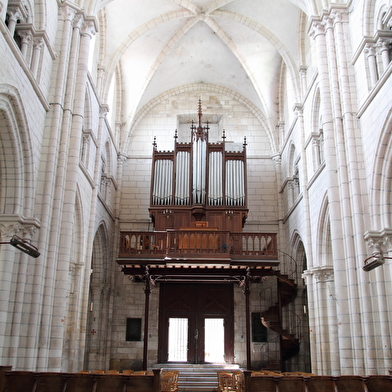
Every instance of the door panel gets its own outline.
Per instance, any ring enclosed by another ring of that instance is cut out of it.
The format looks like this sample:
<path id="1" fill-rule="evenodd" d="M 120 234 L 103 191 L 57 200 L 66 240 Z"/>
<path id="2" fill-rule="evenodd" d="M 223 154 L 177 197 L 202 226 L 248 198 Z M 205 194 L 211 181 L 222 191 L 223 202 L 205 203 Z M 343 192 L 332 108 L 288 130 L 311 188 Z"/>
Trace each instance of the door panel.
<path id="1" fill-rule="evenodd" d="M 169 348 L 168 355 L 168 361 L 173 362 L 184 362 L 188 361 L 188 343 L 189 338 L 188 334 L 189 328 L 188 322 L 189 322 L 188 318 L 169 318 L 168 347 Z"/>
<path id="2" fill-rule="evenodd" d="M 187 361 L 191 363 L 204 363 L 206 359 L 205 356 L 205 327 L 206 319 L 222 319 L 224 324 L 223 340 L 225 361 L 231 363 L 234 358 L 234 311 L 233 288 L 232 284 L 192 284 L 160 283 L 160 303 L 158 357 L 158 362 L 165 362 L 169 360 L 169 318 L 186 318 L 188 321 L 188 350 Z"/>

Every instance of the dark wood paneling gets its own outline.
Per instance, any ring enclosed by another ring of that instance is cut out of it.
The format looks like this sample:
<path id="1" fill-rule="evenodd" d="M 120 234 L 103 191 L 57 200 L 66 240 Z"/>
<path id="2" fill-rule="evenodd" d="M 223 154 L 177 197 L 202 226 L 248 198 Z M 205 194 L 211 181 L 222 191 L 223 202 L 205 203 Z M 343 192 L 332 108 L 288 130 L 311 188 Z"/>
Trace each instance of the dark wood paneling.
<path id="1" fill-rule="evenodd" d="M 187 317 L 189 320 L 189 334 L 188 361 L 192 363 L 204 363 L 204 318 L 223 318 L 225 322 L 225 352 L 226 362 L 233 363 L 234 355 L 234 309 L 233 284 L 170 284 L 160 283 L 160 289 L 159 341 L 158 356 L 158 362 L 166 362 L 168 350 L 168 322 L 170 317 Z M 196 345 L 194 337 L 197 328 L 199 338 Z"/>

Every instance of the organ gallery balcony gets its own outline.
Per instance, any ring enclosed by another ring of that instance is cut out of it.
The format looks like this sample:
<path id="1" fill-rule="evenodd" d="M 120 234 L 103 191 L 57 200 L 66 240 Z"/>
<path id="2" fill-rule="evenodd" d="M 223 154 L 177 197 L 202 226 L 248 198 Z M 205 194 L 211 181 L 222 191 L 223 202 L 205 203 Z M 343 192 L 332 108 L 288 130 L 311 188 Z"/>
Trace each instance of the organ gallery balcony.
<path id="1" fill-rule="evenodd" d="M 120 242 L 119 253 L 117 263 L 122 264 L 136 263 L 141 264 L 148 264 L 152 263 L 159 264 L 177 263 L 184 264 L 218 264 L 239 265 L 250 264 L 277 265 L 278 255 L 276 233 L 231 232 L 205 228 L 186 228 L 184 229 L 169 229 L 165 231 L 121 231 L 120 236 Z"/>

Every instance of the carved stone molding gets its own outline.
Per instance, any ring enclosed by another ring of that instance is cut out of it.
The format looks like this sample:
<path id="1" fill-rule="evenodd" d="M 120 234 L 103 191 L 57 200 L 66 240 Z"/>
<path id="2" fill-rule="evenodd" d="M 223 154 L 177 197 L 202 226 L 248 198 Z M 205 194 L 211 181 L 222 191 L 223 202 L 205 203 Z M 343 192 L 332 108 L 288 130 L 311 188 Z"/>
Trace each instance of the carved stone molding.
<path id="1" fill-rule="evenodd" d="M 37 219 L 33 218 L 25 218 L 15 215 L 2 215 L 0 218 L 0 235 L 2 240 L 10 238 L 15 234 L 25 239 L 31 239 L 40 227 L 40 223 Z"/>
<path id="2" fill-rule="evenodd" d="M 322 283 L 333 282 L 334 280 L 334 271 L 332 266 L 317 266 L 319 267 L 314 267 L 309 270 L 304 271 L 302 275 L 302 277 L 305 281 L 306 286 L 310 283 L 310 280 L 313 276 L 315 280 L 315 283 Z"/>
<path id="3" fill-rule="evenodd" d="M 392 228 L 386 228 L 379 231 L 368 231 L 364 234 L 364 238 L 367 243 L 368 247 L 372 249 L 372 253 L 379 253 L 377 252 L 387 253 L 392 251 Z"/>

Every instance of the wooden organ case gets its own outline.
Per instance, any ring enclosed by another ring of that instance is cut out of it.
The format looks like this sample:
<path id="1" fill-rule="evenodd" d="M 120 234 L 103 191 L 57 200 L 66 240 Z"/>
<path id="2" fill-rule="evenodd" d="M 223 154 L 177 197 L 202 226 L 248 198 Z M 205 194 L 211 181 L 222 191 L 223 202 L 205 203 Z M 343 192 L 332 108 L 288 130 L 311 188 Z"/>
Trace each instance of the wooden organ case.
<path id="1" fill-rule="evenodd" d="M 159 151 L 154 139 L 153 150 L 151 192 L 150 207 L 149 211 L 156 231 L 165 231 L 169 229 L 201 229 L 234 232 L 242 231 L 248 212 L 247 204 L 246 167 L 246 138 L 240 151 L 228 151 L 224 133 L 221 142 L 211 144 L 208 139 L 209 124 L 202 126 L 202 114 L 201 105 L 199 101 L 198 115 L 199 121 L 196 127 L 192 121 L 190 143 L 178 142 L 177 131 L 174 137 L 174 151 Z"/>
<path id="2" fill-rule="evenodd" d="M 120 233 L 120 248 L 117 262 L 124 266 L 123 272 L 133 275 L 135 271 L 134 265 L 143 266 L 159 265 L 163 267 L 178 262 L 179 266 L 195 264 L 236 266 L 261 268 L 266 273 L 273 273 L 272 268 L 277 265 L 276 233 L 266 233 L 244 232 L 243 228 L 248 215 L 247 198 L 246 138 L 241 146 L 235 147 L 232 143 L 226 142 L 225 132 L 220 142 L 209 143 L 209 124 L 203 126 L 201 104 L 199 100 L 197 127 L 193 121 L 190 130 L 191 142 L 180 142 L 176 130 L 173 151 L 158 151 L 155 138 L 153 145 L 152 166 L 149 213 L 154 226 L 152 231 L 133 231 Z"/>

